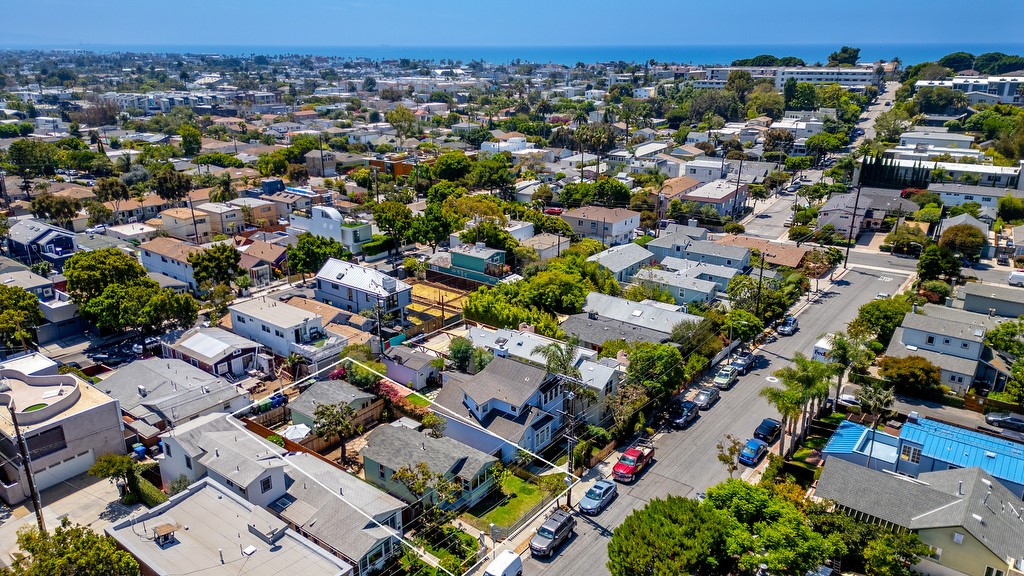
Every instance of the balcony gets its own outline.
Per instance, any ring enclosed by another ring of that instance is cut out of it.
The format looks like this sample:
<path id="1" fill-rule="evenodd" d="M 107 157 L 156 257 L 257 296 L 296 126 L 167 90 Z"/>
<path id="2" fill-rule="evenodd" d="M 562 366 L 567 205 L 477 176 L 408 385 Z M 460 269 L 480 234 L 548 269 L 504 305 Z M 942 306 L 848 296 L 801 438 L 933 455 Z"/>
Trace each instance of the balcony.
<path id="1" fill-rule="evenodd" d="M 327 360 L 337 359 L 341 351 L 348 343 L 348 339 L 333 335 L 323 336 L 301 343 L 289 342 L 289 351 L 298 354 L 309 361 L 312 365 Z"/>

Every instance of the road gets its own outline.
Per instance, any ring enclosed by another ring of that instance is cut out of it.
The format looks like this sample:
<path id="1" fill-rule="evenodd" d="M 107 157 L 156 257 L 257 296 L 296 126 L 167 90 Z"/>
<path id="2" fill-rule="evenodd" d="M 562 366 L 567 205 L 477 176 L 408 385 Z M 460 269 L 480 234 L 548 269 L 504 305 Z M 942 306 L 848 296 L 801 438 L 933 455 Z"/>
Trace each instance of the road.
<path id="1" fill-rule="evenodd" d="M 851 148 L 855 148 L 866 139 L 871 139 L 875 138 L 874 122 L 878 115 L 883 112 L 891 109 L 891 104 L 895 97 L 895 93 L 901 85 L 897 82 L 886 82 L 886 91 L 878 96 L 875 102 L 862 113 L 858 126 L 865 131 L 863 136 L 859 137 L 851 143 Z M 889 106 L 885 105 L 888 101 Z"/>
<path id="2" fill-rule="evenodd" d="M 892 292 L 910 276 L 853 268 L 831 289 L 799 312 L 800 330 L 794 335 L 766 345 L 759 351 L 761 358 L 753 371 L 740 379 L 732 389 L 723 393 L 720 401 L 686 430 L 670 432 L 659 437 L 656 443 L 656 462 L 632 485 L 620 485 L 620 496 L 601 514 L 593 518 L 580 515 L 575 536 L 551 559 L 526 558 L 524 573 L 531 575 L 588 576 L 607 573 L 607 544 L 612 532 L 633 510 L 644 506 L 650 499 L 667 495 L 690 496 L 728 478 L 727 471 L 717 459 L 716 444 L 729 434 L 746 440 L 764 417 L 777 417 L 776 412 L 758 394 L 772 372 L 788 364 L 797 351 L 809 355 L 820 334 L 841 329 L 856 316 L 857 309 L 881 291 Z"/>

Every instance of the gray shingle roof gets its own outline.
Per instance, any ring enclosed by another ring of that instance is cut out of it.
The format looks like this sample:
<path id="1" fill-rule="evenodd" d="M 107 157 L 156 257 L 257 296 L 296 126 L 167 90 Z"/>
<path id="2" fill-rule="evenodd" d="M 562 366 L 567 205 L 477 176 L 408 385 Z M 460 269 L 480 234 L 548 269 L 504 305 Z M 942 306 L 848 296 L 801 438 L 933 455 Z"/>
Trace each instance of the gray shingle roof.
<path id="1" fill-rule="evenodd" d="M 602 318 L 617 320 L 666 334 L 670 334 L 675 325 L 684 321 L 702 322 L 702 317 L 682 312 L 678 306 L 669 307 L 661 302 L 657 305 L 631 301 L 621 298 L 607 295 L 596 292 L 592 292 L 586 296 L 583 312 L 596 312 Z"/>
<path id="2" fill-rule="evenodd" d="M 627 243 L 622 245 L 613 247 L 588 257 L 586 261 L 591 261 L 596 262 L 613 273 L 617 273 L 625 269 L 638 264 L 647 263 L 651 263 L 654 259 L 654 254 L 639 245 L 632 243 Z"/>
<path id="3" fill-rule="evenodd" d="M 616 340 L 620 339 L 630 342 L 643 342 L 660 343 L 668 338 L 668 334 L 651 329 L 643 326 L 607 318 L 598 317 L 592 320 L 586 312 L 569 316 L 560 326 L 567 334 L 574 334 L 580 337 L 581 341 L 596 344 L 601 344 L 609 340 Z"/>
<path id="4" fill-rule="evenodd" d="M 702 293 L 713 294 L 717 291 L 717 284 L 714 282 L 693 278 L 682 272 L 671 272 L 662 270 L 650 269 L 644 269 L 636 274 L 635 278 L 640 281 L 646 281 L 669 286 L 697 291 Z"/>
<path id="5" fill-rule="evenodd" d="M 514 415 L 495 408 L 490 409 L 481 421 L 463 402 L 463 384 L 473 376 L 459 374 L 456 378 L 450 376 L 441 391 L 435 398 L 435 403 L 444 409 L 438 412 L 444 417 L 453 414 L 465 419 L 474 421 L 482 428 L 514 444 L 519 444 L 528 427 L 536 425 L 539 420 L 549 415 L 534 406 L 527 406 Z"/>
<path id="6" fill-rule="evenodd" d="M 884 356 L 903 358 L 911 356 L 919 356 L 943 370 L 973 376 L 977 370 L 978 361 L 918 348 L 914 350 L 909 349 L 903 344 L 904 332 L 904 327 L 897 327 Z"/>
<path id="7" fill-rule="evenodd" d="M 969 282 L 958 289 L 958 295 L 962 298 L 968 296 L 974 296 L 1010 302 L 1020 302 L 1024 301 L 1024 289 L 994 284 L 985 284 L 973 282 Z M 1022 237 L 1024 237 L 1024 226 L 1022 226 Z"/>
<path id="8" fill-rule="evenodd" d="M 187 421 L 192 417 L 232 401 L 242 395 L 235 386 L 222 379 L 209 374 L 181 360 L 152 358 L 136 361 L 121 367 L 114 374 L 94 385 L 98 389 L 117 399 L 123 410 L 150 424 L 155 424 L 163 420 L 170 422 Z M 140 396 L 139 385 L 146 386 L 146 396 Z"/>
<path id="9" fill-rule="evenodd" d="M 975 342 L 983 342 L 986 329 L 984 325 L 974 323 L 957 321 L 949 318 L 941 318 L 911 311 L 906 314 L 901 325 L 906 329 L 911 329 L 933 334 L 948 336 Z"/>
<path id="10" fill-rule="evenodd" d="M 1001 483 L 979 468 L 975 467 L 923 473 L 916 480 L 871 469 L 836 458 L 828 458 L 818 482 L 815 495 L 912 530 L 940 528 L 963 528 L 1000 558 L 1019 558 L 1024 537 L 1024 523 L 1015 512 L 1020 513 L 1019 506 L 1004 506 L 1020 500 Z"/>
<path id="11" fill-rule="evenodd" d="M 425 353 L 403 346 L 396 346 L 387 351 L 387 355 L 397 363 L 416 371 L 420 370 L 431 363 L 436 358 Z"/>
<path id="12" fill-rule="evenodd" d="M 507 358 L 495 357 L 485 368 L 464 382 L 463 389 L 476 403 L 482 403 L 492 399 L 500 400 L 514 406 L 522 406 L 541 386 L 547 380 L 547 373 L 545 369 L 530 365 Z"/>
<path id="13" fill-rule="evenodd" d="M 344 381 L 338 380 L 328 380 L 315 383 L 303 392 L 293 401 L 289 405 L 292 410 L 312 417 L 318 404 L 339 404 L 350 405 L 362 401 L 372 401 L 375 397 L 372 393 L 363 391 Z"/>
<path id="14" fill-rule="evenodd" d="M 367 444 L 361 452 L 362 456 L 383 465 L 392 470 L 397 470 L 405 466 L 413 466 L 424 462 L 432 472 L 470 478 L 478 474 L 481 470 L 498 460 L 458 441 L 448 437 L 434 438 L 420 432 L 401 426 L 382 425 L 375 428 L 367 437 Z"/>

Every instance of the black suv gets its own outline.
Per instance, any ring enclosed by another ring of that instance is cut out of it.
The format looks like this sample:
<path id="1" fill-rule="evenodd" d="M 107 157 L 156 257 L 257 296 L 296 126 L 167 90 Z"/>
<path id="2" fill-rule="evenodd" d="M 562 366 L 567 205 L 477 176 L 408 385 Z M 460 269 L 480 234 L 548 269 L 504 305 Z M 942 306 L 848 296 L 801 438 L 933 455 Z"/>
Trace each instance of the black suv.
<path id="1" fill-rule="evenodd" d="M 532 555 L 549 557 L 553 554 L 555 549 L 565 541 L 574 530 L 576 523 L 575 517 L 563 510 L 559 510 L 553 512 L 544 522 L 530 541 L 530 547 Z"/>
<path id="2" fill-rule="evenodd" d="M 989 413 L 985 418 L 987 424 L 1020 432 L 1024 432 L 1024 416 L 1017 414 L 1003 412 L 1001 413 Z"/>
<path id="3" fill-rule="evenodd" d="M 771 445 L 778 437 L 781 431 L 781 425 L 779 421 L 771 418 L 765 418 L 762 422 L 756 429 L 753 435 L 755 439 L 761 440 Z"/>
<path id="4" fill-rule="evenodd" d="M 698 417 L 699 412 L 699 408 L 693 401 L 676 399 L 671 405 L 669 409 L 669 420 L 674 428 L 685 429 Z"/>

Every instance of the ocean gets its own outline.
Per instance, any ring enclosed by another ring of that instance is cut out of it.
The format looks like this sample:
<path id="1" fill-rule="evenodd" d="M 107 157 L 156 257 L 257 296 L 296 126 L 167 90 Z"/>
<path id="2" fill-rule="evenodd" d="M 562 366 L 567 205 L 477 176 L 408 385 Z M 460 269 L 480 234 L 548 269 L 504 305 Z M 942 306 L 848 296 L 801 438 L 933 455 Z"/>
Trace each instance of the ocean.
<path id="1" fill-rule="evenodd" d="M 841 44 L 765 45 L 735 45 L 565 46 L 336 46 L 181 45 L 128 45 L 84 44 L 64 46 L 5 46 L 0 42 L 0 49 L 32 49 L 79 50 L 97 52 L 203 53 L 242 56 L 255 54 L 272 55 L 289 54 L 316 55 L 357 59 L 364 58 L 375 60 L 404 58 L 438 60 L 449 59 L 466 63 L 476 59 L 501 64 L 517 62 L 554 63 L 572 66 L 578 62 L 588 63 L 618 61 L 641 63 L 653 59 L 660 63 L 699 64 L 728 64 L 735 60 L 763 54 L 799 57 L 811 65 L 817 62 L 825 62 L 829 53 L 837 50 Z M 999 44 L 853 44 L 860 48 L 861 61 L 891 60 L 897 56 L 905 66 L 937 59 L 952 52 L 963 51 L 978 54 L 997 51 L 1012 54 L 1024 54 L 1024 42 Z"/>

